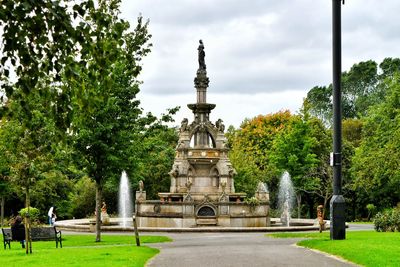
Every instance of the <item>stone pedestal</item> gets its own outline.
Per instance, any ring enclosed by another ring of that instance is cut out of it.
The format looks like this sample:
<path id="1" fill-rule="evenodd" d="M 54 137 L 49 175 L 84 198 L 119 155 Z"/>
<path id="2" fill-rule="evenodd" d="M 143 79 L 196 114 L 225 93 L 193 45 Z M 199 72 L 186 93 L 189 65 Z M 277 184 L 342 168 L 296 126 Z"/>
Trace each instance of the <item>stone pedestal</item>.
<path id="1" fill-rule="evenodd" d="M 136 191 L 136 200 L 139 201 L 145 201 L 146 199 L 146 191 Z"/>
<path id="2" fill-rule="evenodd" d="M 101 215 L 101 220 L 103 225 L 109 225 L 110 223 L 110 218 L 107 212 L 102 212 Z"/>

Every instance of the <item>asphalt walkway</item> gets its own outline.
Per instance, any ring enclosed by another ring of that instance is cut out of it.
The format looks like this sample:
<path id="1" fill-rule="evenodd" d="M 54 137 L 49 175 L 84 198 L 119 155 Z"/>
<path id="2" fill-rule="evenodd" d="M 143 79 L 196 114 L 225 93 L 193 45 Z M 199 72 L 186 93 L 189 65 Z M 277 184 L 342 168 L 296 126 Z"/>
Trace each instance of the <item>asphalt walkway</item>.
<path id="1" fill-rule="evenodd" d="M 145 244 L 160 249 L 160 253 L 148 263 L 148 266 L 157 267 L 215 267 L 219 266 L 226 267 L 239 267 L 243 266 L 250 267 L 267 266 L 271 267 L 278 266 L 304 266 L 311 267 L 316 266 L 320 267 L 325 266 L 333 267 L 340 266 L 356 266 L 349 263 L 327 255 L 304 248 L 298 247 L 294 244 L 300 239 L 289 239 L 264 237 L 265 233 L 167 233 L 174 241 L 169 243 Z"/>

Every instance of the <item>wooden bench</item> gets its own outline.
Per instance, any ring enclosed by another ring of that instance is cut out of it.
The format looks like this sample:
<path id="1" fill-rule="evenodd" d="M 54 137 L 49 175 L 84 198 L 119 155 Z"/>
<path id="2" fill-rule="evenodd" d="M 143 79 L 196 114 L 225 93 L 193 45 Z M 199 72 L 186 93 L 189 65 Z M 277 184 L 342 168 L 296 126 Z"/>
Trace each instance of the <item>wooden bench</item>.
<path id="1" fill-rule="evenodd" d="M 58 248 L 58 244 L 60 244 L 60 248 L 62 248 L 62 236 L 61 231 L 57 230 L 56 227 L 34 227 L 36 228 L 31 228 L 31 237 L 32 241 L 53 240 L 57 241 L 56 242 L 56 248 Z M 8 245 L 10 249 L 10 243 L 11 241 L 15 241 L 12 236 L 12 233 L 10 228 L 2 228 L 3 238 L 4 249 L 6 249 L 7 245 Z"/>

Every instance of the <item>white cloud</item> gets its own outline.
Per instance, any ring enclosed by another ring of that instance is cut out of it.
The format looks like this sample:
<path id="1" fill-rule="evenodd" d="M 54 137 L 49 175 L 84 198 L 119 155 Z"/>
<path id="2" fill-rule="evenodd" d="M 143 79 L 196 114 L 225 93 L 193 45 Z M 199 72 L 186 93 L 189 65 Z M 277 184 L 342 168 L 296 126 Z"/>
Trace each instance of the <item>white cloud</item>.
<path id="1" fill-rule="evenodd" d="M 220 117 L 228 124 L 239 125 L 244 118 L 276 111 L 287 108 L 294 112 L 299 109 L 307 91 L 314 86 L 330 84 L 331 78 L 331 1 L 295 0 L 257 0 L 251 1 L 227 0 L 205 0 L 201 1 L 189 0 L 142 0 L 134 1 L 122 0 L 122 15 L 134 24 L 139 13 L 150 20 L 153 47 L 152 52 L 144 61 L 144 69 L 141 78 L 144 82 L 140 96 L 145 109 L 157 114 L 169 107 L 186 105 L 190 99 L 195 100 L 195 92 L 193 81 L 197 67 L 197 53 L 198 39 L 203 39 L 205 45 L 207 69 L 210 79 L 209 102 L 218 104 L 212 114 L 212 118 Z M 400 1 L 352 0 L 347 2 L 342 8 L 343 52 L 343 70 L 349 69 L 353 64 L 360 61 L 372 59 L 379 62 L 386 57 L 398 57 L 400 53 L 400 38 L 397 34 L 400 24 L 397 13 L 400 8 Z"/>

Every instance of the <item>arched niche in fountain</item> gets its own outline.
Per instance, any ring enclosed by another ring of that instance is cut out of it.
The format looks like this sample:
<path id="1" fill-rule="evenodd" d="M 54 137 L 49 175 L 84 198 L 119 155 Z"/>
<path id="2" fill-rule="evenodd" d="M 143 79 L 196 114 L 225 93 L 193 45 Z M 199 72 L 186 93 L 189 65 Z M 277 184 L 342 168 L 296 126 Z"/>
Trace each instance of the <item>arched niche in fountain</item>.
<path id="1" fill-rule="evenodd" d="M 200 217 L 215 217 L 216 215 L 216 210 L 212 207 L 209 205 L 203 205 L 205 206 L 201 206 L 197 211 L 197 216 Z"/>
<path id="2" fill-rule="evenodd" d="M 206 131 L 207 132 L 202 133 L 200 132 L 196 132 L 193 134 L 192 134 L 190 139 L 189 146 L 191 148 L 201 147 L 206 148 L 216 148 L 216 142 L 214 136 L 210 133 Z"/>

